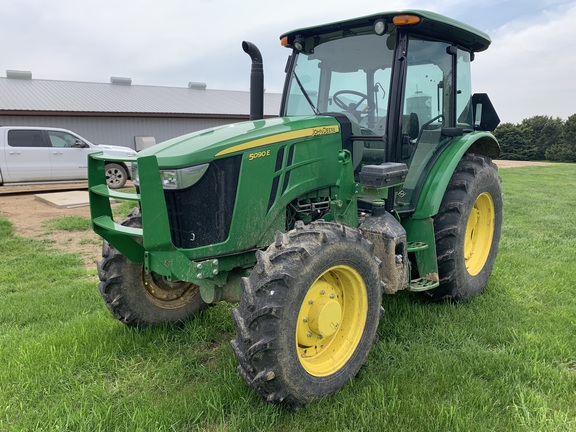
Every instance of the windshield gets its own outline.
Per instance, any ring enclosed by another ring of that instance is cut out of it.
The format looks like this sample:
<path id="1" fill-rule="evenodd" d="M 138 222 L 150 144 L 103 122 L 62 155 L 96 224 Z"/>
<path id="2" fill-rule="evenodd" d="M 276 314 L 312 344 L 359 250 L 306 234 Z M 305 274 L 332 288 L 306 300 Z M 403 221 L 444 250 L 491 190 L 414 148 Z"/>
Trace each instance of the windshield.
<path id="1" fill-rule="evenodd" d="M 365 35 L 338 39 L 322 43 L 309 52 L 299 52 L 295 61 L 294 70 L 290 78 L 286 104 L 285 115 L 313 115 L 317 113 L 344 113 L 366 132 L 383 135 L 384 133 L 395 38 L 395 34 L 382 36 L 374 35 Z"/>

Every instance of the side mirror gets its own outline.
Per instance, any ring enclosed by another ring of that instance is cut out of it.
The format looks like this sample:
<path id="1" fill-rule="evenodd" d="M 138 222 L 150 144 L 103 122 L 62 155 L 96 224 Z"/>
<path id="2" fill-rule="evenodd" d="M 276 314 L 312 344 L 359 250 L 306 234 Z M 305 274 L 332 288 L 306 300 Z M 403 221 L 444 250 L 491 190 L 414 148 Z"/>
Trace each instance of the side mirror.
<path id="1" fill-rule="evenodd" d="M 478 130 L 491 131 L 495 130 L 500 122 L 500 120 L 487 94 L 483 93 L 477 93 L 472 96 L 472 104 L 474 124 L 474 130 Z"/>
<path id="2" fill-rule="evenodd" d="M 74 144 L 73 147 L 76 148 L 84 148 L 88 147 L 82 140 L 78 139 L 77 139 Z"/>

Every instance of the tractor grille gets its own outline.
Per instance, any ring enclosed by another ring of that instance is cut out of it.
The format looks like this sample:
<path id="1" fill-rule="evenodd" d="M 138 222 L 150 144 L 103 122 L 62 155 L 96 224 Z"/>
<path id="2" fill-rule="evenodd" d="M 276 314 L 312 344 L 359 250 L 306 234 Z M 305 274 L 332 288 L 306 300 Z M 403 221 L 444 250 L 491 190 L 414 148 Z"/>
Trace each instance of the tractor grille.
<path id="1" fill-rule="evenodd" d="M 174 245 L 180 248 L 195 248 L 225 241 L 229 233 L 235 203 L 241 156 L 236 156 L 211 162 L 204 176 L 195 184 L 187 189 L 170 191 L 165 191 L 171 234 Z"/>

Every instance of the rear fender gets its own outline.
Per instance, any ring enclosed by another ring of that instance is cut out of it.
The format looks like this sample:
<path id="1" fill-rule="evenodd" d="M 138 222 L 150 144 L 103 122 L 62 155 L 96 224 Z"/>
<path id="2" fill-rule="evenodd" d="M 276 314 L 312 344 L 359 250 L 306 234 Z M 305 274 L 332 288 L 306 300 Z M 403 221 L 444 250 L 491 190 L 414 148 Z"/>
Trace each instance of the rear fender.
<path id="1" fill-rule="evenodd" d="M 496 139 L 491 133 L 482 131 L 476 131 L 468 134 L 457 139 L 448 146 L 444 152 L 440 155 L 425 182 L 414 212 L 412 216 L 413 219 L 422 219 L 432 217 L 438 213 L 440 205 L 450 180 L 458 164 L 465 153 L 474 153 L 488 156 L 495 159 L 500 153 L 499 145 Z"/>

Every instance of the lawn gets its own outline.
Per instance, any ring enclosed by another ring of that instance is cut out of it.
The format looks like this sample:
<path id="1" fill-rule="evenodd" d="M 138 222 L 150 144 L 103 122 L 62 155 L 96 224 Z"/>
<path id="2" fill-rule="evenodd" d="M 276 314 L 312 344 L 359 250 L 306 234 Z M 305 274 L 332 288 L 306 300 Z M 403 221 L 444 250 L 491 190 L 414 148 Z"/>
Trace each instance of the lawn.
<path id="1" fill-rule="evenodd" d="M 235 335 L 228 304 L 212 307 L 182 327 L 168 326 L 145 330 L 128 329 L 111 316 L 97 292 L 95 270 L 87 272 L 77 255 L 55 253 L 44 243 L 16 237 L 9 222 L 0 220 L 0 431 L 172 431 L 205 430 L 214 431 L 295 430 L 318 431 L 575 431 L 576 423 L 576 165 L 557 165 L 542 167 L 502 169 L 505 217 L 500 252 L 484 294 L 463 305 L 429 304 L 406 292 L 384 297 L 385 314 L 379 325 L 379 340 L 359 376 L 336 395 L 292 412 L 265 402 L 255 395 L 236 372 L 236 363 L 229 342 Z"/>

